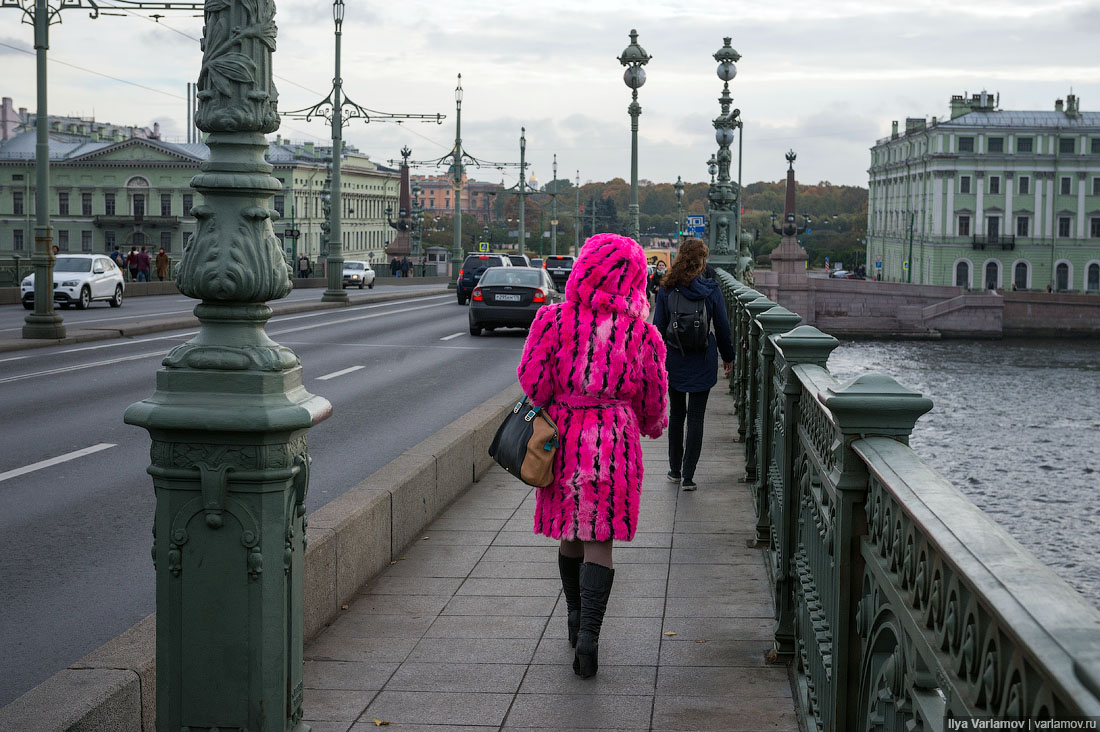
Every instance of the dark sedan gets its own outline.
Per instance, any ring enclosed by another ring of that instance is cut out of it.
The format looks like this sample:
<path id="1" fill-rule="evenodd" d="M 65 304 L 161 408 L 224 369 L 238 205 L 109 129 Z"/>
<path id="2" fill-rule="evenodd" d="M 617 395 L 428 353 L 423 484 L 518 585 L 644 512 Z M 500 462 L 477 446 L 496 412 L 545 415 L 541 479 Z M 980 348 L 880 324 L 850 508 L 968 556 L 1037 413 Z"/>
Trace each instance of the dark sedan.
<path id="1" fill-rule="evenodd" d="M 497 327 L 529 327 L 539 308 L 545 305 L 562 301 L 563 297 L 546 271 L 541 269 L 513 267 L 493 267 L 487 269 L 472 292 L 469 310 L 470 335 L 479 336 L 483 329 L 491 330 Z"/>

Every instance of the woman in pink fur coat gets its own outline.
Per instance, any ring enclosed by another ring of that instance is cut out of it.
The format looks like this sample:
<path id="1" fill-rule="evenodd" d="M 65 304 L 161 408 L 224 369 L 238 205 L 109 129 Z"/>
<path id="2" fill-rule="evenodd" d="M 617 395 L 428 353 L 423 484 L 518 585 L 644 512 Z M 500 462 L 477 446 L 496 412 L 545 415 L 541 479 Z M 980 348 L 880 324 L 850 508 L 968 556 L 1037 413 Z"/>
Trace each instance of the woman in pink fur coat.
<path id="1" fill-rule="evenodd" d="M 635 240 L 614 234 L 599 234 L 586 241 L 567 282 L 565 302 L 541 308 L 532 325 L 518 371 L 520 383 L 536 405 L 545 406 L 560 430 L 561 444 L 554 464 L 554 482 L 537 490 L 534 531 L 561 540 L 558 561 L 568 610 L 569 640 L 576 649 L 573 671 L 585 678 L 595 675 L 598 665 L 598 638 L 613 579 L 612 543 L 615 539 L 631 541 L 636 531 L 644 469 L 639 435 L 658 438 L 667 425 L 665 347 L 661 334 L 646 319 L 650 310 L 646 291 L 647 259 Z"/>

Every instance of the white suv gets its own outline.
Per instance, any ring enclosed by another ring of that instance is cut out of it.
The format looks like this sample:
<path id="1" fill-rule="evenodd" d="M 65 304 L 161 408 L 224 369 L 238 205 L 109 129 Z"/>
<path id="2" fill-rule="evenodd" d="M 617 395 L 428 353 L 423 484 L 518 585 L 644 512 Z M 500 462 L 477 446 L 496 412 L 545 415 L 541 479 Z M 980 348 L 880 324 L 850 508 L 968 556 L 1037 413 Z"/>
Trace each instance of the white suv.
<path id="1" fill-rule="evenodd" d="M 120 307 L 123 301 L 124 283 L 121 271 L 109 257 L 103 255 L 85 254 L 57 255 L 53 273 L 53 300 L 63 308 L 74 304 L 80 309 L 86 309 L 93 300 L 107 300 L 111 307 Z M 34 308 L 34 274 L 25 278 L 21 284 L 21 295 L 24 308 L 29 310 Z"/>

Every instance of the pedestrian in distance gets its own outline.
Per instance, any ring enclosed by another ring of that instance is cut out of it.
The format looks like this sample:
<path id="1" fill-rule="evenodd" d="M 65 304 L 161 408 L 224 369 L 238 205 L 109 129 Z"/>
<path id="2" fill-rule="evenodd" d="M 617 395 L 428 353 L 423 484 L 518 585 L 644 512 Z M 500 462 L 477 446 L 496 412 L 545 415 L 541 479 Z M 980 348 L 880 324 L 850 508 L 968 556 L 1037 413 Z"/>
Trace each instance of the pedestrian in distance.
<path id="1" fill-rule="evenodd" d="M 119 269 L 121 272 L 125 273 L 126 269 L 126 257 L 122 254 L 117 245 L 115 245 L 110 255 L 111 259 Z"/>
<path id="2" fill-rule="evenodd" d="M 130 281 L 133 282 L 137 281 L 138 271 L 138 252 L 136 246 L 131 248 L 131 251 L 127 254 L 126 259 L 127 268 L 130 275 Z"/>
<path id="3" fill-rule="evenodd" d="M 397 258 L 395 256 L 390 262 L 389 266 L 391 271 L 391 275 L 395 277 L 400 277 L 400 264 Z"/>
<path id="4" fill-rule="evenodd" d="M 696 491 L 695 473 L 701 452 L 706 406 L 711 388 L 717 383 L 718 355 L 722 358 L 725 374 L 730 372 L 734 355 L 729 322 L 718 282 L 705 276 L 709 249 L 699 238 L 686 238 L 657 295 L 653 324 L 665 336 L 670 409 L 669 428 L 669 481 L 681 484 L 685 491 Z"/>
<path id="5" fill-rule="evenodd" d="M 145 246 L 142 246 L 138 255 L 137 261 L 138 269 L 137 277 L 139 282 L 142 281 L 148 282 L 150 279 L 150 274 L 151 258 L 147 251 Z"/>
<path id="6" fill-rule="evenodd" d="M 404 277 L 406 278 L 410 276 L 410 270 L 411 266 L 409 261 L 407 257 L 402 257 L 400 264 L 400 276 Z"/>
<path id="7" fill-rule="evenodd" d="M 163 247 L 161 247 L 156 257 L 155 262 L 156 271 L 159 281 L 165 281 L 168 277 L 170 262 L 170 258 Z"/>
<path id="8" fill-rule="evenodd" d="M 299 255 L 297 262 L 298 277 L 302 279 L 308 278 L 310 276 L 312 269 L 311 263 L 307 254 L 303 252 L 303 253 Z"/>
<path id="9" fill-rule="evenodd" d="M 637 530 L 644 467 L 639 435 L 658 438 L 667 424 L 666 401 L 665 345 L 657 329 L 648 322 L 647 263 L 642 247 L 628 237 L 607 233 L 588 238 L 573 268 L 562 303 L 540 307 L 530 330 L 517 373 L 522 387 L 534 404 L 545 407 L 558 429 L 561 445 L 555 455 L 551 485 L 537 489 L 533 531 L 559 540 L 558 565 L 568 612 L 568 635 L 575 652 L 573 672 L 587 679 L 598 671 L 598 640 L 614 577 L 612 550 L 614 540 L 631 541 Z"/>

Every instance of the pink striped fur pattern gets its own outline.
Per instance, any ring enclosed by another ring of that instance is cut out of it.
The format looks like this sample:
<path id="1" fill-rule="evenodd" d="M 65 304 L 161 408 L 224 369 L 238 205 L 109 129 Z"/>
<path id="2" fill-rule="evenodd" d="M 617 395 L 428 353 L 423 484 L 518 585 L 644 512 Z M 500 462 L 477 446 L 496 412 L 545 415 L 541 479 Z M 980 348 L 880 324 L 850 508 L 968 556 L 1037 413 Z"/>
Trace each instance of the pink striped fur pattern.
<path id="1" fill-rule="evenodd" d="M 557 538 L 603 541 L 608 539 L 631 540 L 636 532 L 644 470 L 639 436 L 659 437 L 667 425 L 667 375 L 665 369 L 665 345 L 657 329 L 645 320 L 650 312 L 646 292 L 647 261 L 642 249 L 633 239 L 613 234 L 598 234 L 585 242 L 567 283 L 565 302 L 541 308 L 531 328 L 517 373 L 522 387 L 536 405 L 545 405 L 558 426 L 562 444 L 556 455 L 553 484 L 537 489 L 534 532 Z"/>

